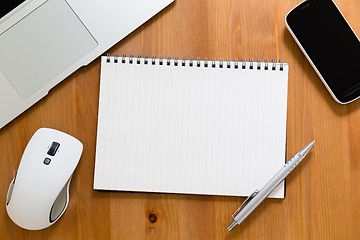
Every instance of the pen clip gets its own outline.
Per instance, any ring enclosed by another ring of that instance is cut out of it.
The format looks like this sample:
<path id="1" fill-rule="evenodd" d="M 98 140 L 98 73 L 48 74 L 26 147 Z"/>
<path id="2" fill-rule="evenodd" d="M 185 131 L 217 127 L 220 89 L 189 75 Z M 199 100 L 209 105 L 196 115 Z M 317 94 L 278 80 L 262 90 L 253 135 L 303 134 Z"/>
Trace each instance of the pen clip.
<path id="1" fill-rule="evenodd" d="M 252 193 L 252 194 L 248 196 L 245 200 L 240 206 L 232 215 L 233 218 L 235 218 L 235 217 L 238 213 L 239 212 L 240 212 L 243 206 L 254 197 L 255 197 L 255 195 L 259 193 L 259 189 L 258 189 L 256 190 Z"/>

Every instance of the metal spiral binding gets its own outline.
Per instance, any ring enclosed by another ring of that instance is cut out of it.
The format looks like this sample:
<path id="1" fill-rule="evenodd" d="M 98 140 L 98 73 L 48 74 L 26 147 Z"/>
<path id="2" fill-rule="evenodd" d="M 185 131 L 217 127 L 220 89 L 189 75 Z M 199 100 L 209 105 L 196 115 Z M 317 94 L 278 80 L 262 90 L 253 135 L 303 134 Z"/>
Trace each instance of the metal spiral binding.
<path id="1" fill-rule="evenodd" d="M 177 66 L 178 66 L 178 57 L 175 57 L 174 61 L 174 65 Z"/>
<path id="2" fill-rule="evenodd" d="M 242 58 L 242 69 L 246 69 L 246 59 L 244 58 Z"/>
<path id="3" fill-rule="evenodd" d="M 261 70 L 261 59 L 258 58 L 257 61 L 257 70 Z"/>
<path id="4" fill-rule="evenodd" d="M 270 69 L 274 71 L 277 70 L 284 71 L 284 64 L 281 58 L 277 64 L 276 59 L 272 59 L 270 68 L 269 64 L 269 59 L 264 59 L 263 63 L 259 57 L 255 63 L 251 57 L 247 63 L 245 58 L 241 58 L 241 68 L 239 65 L 239 59 L 235 58 L 232 62 L 230 58 L 227 58 L 226 63 L 224 63 L 223 58 L 219 58 L 219 62 L 214 58 L 212 58 L 210 68 L 223 68 L 232 69 L 230 68 L 239 69 L 247 69 L 254 70 L 252 69 L 261 70 L 268 70 Z M 186 56 L 183 56 L 179 65 L 179 57 L 174 57 L 173 61 L 169 55 L 165 61 L 163 56 L 160 56 L 158 60 L 154 54 L 150 60 L 151 65 L 157 65 L 155 64 L 170 66 L 173 64 L 173 66 L 185 66 L 188 64 L 189 67 L 209 67 L 209 62 L 208 58 L 204 58 L 202 61 L 200 57 L 197 57 L 195 62 L 193 57 L 191 57 L 187 60 Z M 130 54 L 128 58 L 126 57 L 126 54 L 123 54 L 120 59 L 119 55 L 115 54 L 113 60 L 114 63 L 126 63 L 126 60 L 128 59 L 129 64 L 134 64 L 134 55 Z M 136 60 L 135 59 L 136 64 L 141 64 L 142 59 L 141 55 L 137 55 Z M 146 54 L 143 59 L 143 64 L 149 64 L 149 58 Z M 106 62 L 109 63 L 111 62 L 111 58 L 110 54 L 106 54 Z"/>
<path id="5" fill-rule="evenodd" d="M 267 70 L 268 70 L 268 59 L 265 59 L 265 65 L 264 69 Z"/>
<path id="6" fill-rule="evenodd" d="M 283 66 L 283 60 L 281 59 L 279 60 L 280 66 L 280 71 L 283 71 L 284 67 Z"/>
<path id="7" fill-rule="evenodd" d="M 137 64 L 140 64 L 141 62 L 140 58 L 141 60 L 141 55 L 138 55 L 137 58 Z"/>
<path id="8" fill-rule="evenodd" d="M 272 66 L 272 70 L 276 70 L 276 61 L 274 58 L 272 61 L 273 65 Z"/>

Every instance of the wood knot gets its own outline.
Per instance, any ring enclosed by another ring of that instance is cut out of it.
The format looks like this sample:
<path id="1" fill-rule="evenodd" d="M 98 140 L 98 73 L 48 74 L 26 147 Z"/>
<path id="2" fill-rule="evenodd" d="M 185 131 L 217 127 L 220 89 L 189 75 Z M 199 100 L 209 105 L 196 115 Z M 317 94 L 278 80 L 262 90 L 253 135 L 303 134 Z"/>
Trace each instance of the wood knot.
<path id="1" fill-rule="evenodd" d="M 150 213 L 148 218 L 150 223 L 155 224 L 157 220 L 157 217 L 155 213 L 152 212 Z"/>
<path id="2" fill-rule="evenodd" d="M 148 211 L 146 215 L 147 220 L 150 227 L 155 227 L 158 223 L 160 219 L 159 216 L 160 218 L 159 214 L 162 215 L 158 212 L 156 212 L 152 210 L 150 211 Z"/>

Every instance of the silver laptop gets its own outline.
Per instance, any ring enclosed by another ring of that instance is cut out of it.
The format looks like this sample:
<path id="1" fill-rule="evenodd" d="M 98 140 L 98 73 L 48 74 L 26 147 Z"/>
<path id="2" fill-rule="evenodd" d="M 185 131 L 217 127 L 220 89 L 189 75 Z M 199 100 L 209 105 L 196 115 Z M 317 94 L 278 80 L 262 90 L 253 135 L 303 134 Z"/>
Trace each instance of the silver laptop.
<path id="1" fill-rule="evenodd" d="M 49 90 L 80 67 L 89 63 L 173 1 L 172 0 L 51 0 L 1 0 L 0 7 L 0 128 L 1 128 L 47 94 Z"/>

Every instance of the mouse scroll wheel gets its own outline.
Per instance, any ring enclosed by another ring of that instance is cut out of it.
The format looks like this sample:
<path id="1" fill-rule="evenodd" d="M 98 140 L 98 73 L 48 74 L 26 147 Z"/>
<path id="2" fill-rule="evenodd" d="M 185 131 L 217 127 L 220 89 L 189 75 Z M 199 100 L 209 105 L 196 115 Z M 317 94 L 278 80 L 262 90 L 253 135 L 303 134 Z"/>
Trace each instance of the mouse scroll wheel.
<path id="1" fill-rule="evenodd" d="M 48 155 L 53 156 L 55 155 L 60 145 L 59 143 L 55 142 L 53 142 L 49 149 L 47 153 Z"/>

